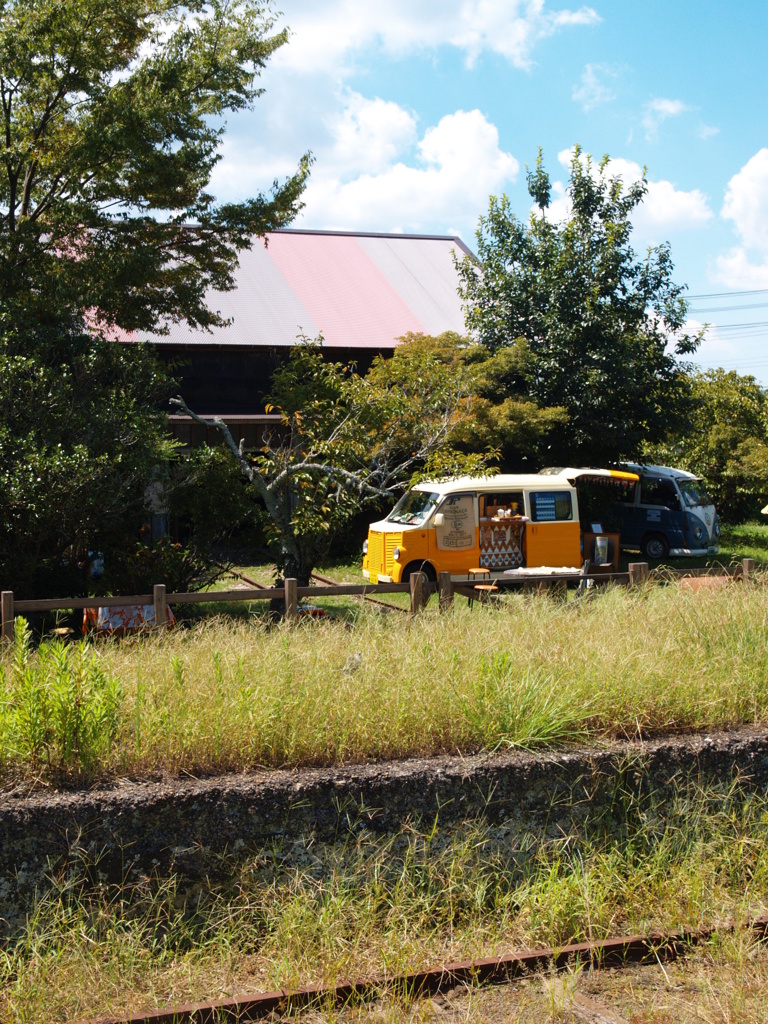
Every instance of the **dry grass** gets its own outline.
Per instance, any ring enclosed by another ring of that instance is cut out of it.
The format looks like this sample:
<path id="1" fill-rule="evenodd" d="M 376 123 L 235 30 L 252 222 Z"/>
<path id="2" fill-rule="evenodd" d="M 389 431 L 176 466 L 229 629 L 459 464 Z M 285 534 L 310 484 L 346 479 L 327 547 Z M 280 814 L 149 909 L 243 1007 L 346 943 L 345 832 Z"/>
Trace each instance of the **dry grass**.
<path id="1" fill-rule="evenodd" d="M 768 1019 L 768 951 L 742 935 L 697 952 L 692 958 L 663 966 L 657 965 L 602 972 L 577 972 L 553 977 L 538 976 L 495 988 L 458 988 L 432 999 L 416 1002 L 387 997 L 371 1005 L 332 1011 L 306 1012 L 295 1017 L 297 1024 L 409 1024 L 428 1021 L 439 1024 L 583 1024 L 587 1022 L 621 1022 L 625 1024 L 760 1024 Z"/>
<path id="2" fill-rule="evenodd" d="M 333 847 L 317 848 L 310 840 L 289 848 L 277 846 L 230 866 L 223 881 L 144 878 L 120 885 L 94 882 L 85 865 L 56 880 L 31 911 L 28 923 L 0 952 L 0 1019 L 11 1024 L 65 1021 L 303 984 L 386 974 L 452 960 L 504 953 L 514 949 L 730 919 L 742 922 L 768 906 L 768 851 L 764 839 L 768 800 L 733 789 L 719 792 L 689 789 L 646 797 L 627 820 L 594 821 L 585 832 L 554 840 L 473 821 L 447 834 L 436 827 L 427 834 L 407 830 L 384 838 L 354 831 Z M 746 1000 L 750 984 L 766 977 L 765 960 L 741 935 L 709 950 L 712 962 L 730 966 L 732 982 L 726 994 L 716 987 L 706 997 L 708 1007 L 719 997 L 731 1009 L 703 1020 L 749 1020 L 735 1013 L 739 999 Z M 384 1002 L 381 1020 L 418 1019 L 424 1008 Z"/>
<path id="3" fill-rule="evenodd" d="M 413 622 L 361 606 L 354 624 L 329 621 L 271 628 L 259 620 L 209 620 L 188 630 L 93 644 L 91 654 L 101 680 L 116 680 L 120 706 L 110 712 L 110 743 L 94 741 L 90 764 L 69 763 L 72 774 L 137 774 L 158 769 L 207 773 L 254 766 L 321 765 L 521 745 L 555 744 L 591 737 L 628 736 L 765 721 L 768 715 L 768 586 L 736 583 L 715 593 L 687 593 L 674 586 L 636 591 L 608 590 L 589 602 L 559 604 L 542 597 L 511 596 L 502 608 L 468 608 L 459 599 L 454 612 L 442 617 L 433 606 Z M 0 682 L 0 746 L 5 778 L 50 772 L 53 760 L 24 747 L 18 680 L 40 672 L 41 653 L 17 654 L 17 665 L 5 654 Z M 71 662 L 82 673 L 89 662 L 72 648 Z M 65 680 L 61 690 L 79 701 L 78 686 Z M 47 666 L 67 661 L 48 657 Z"/>

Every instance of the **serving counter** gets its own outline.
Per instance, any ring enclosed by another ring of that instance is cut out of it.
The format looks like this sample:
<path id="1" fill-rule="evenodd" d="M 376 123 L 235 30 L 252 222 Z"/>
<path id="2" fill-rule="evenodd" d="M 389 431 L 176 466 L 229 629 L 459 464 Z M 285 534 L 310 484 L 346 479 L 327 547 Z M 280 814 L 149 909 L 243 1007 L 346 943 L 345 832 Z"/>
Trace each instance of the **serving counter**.
<path id="1" fill-rule="evenodd" d="M 526 517 L 519 516 L 510 518 L 490 517 L 480 517 L 479 526 L 480 567 L 495 570 L 514 568 L 524 565 L 524 538 Z"/>

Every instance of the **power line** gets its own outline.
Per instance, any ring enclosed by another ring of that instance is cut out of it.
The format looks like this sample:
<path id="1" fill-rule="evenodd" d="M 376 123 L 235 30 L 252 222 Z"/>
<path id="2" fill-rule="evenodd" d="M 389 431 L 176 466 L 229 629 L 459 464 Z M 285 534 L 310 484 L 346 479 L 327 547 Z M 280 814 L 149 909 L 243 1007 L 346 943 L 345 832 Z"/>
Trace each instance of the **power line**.
<path id="1" fill-rule="evenodd" d="M 768 288 L 756 289 L 737 291 L 733 291 L 717 293 L 707 293 L 695 295 L 689 295 L 685 296 L 686 300 L 701 300 L 725 298 L 745 296 L 759 294 L 768 294 Z"/>
<path id="2" fill-rule="evenodd" d="M 768 327 L 768 320 L 763 321 L 758 321 L 742 323 L 720 324 L 712 324 L 710 326 L 718 331 L 729 330 L 739 330 L 746 329 L 750 330 Z"/>
<path id="3" fill-rule="evenodd" d="M 700 309 L 696 308 L 687 310 L 689 314 L 702 314 L 706 315 L 712 313 L 730 311 L 735 311 L 749 309 L 764 308 L 768 307 L 768 302 L 755 303 L 736 305 L 713 307 L 706 309 Z"/>

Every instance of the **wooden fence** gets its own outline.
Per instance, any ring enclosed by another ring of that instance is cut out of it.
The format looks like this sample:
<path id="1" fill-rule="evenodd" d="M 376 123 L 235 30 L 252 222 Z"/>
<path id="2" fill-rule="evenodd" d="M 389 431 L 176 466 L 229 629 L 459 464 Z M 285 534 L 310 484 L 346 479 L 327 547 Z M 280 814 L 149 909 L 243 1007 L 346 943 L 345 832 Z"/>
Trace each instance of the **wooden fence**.
<path id="1" fill-rule="evenodd" d="M 153 605 L 154 622 L 163 625 L 166 621 L 166 606 L 184 604 L 268 601 L 276 600 L 284 603 L 286 619 L 295 620 L 300 614 L 299 600 L 304 599 L 352 596 L 368 596 L 405 593 L 410 595 L 410 613 L 415 616 L 423 609 L 431 593 L 438 592 L 440 610 L 444 611 L 451 606 L 456 594 L 477 600 L 476 581 L 453 580 L 450 573 L 441 571 L 437 583 L 429 583 L 423 573 L 415 573 L 407 583 L 345 584 L 299 587 L 295 579 L 286 579 L 282 587 L 186 593 L 167 593 L 165 584 L 156 584 L 151 594 L 129 595 L 107 597 L 63 598 L 15 601 L 13 591 L 3 591 L 0 595 L 1 629 L 0 636 L 5 642 L 13 639 L 15 617 L 19 614 L 48 611 L 119 607 L 126 605 Z M 566 575 L 528 575 L 520 577 L 494 577 L 492 581 L 500 590 L 517 589 L 540 592 L 561 589 L 570 581 L 585 587 L 590 580 L 598 587 L 611 583 L 628 587 L 641 585 L 651 580 L 673 580 L 685 577 L 726 576 L 747 578 L 755 572 L 754 559 L 744 559 L 742 563 L 731 568 L 682 570 L 664 569 L 650 571 L 647 562 L 630 563 L 626 573 L 582 572 Z"/>

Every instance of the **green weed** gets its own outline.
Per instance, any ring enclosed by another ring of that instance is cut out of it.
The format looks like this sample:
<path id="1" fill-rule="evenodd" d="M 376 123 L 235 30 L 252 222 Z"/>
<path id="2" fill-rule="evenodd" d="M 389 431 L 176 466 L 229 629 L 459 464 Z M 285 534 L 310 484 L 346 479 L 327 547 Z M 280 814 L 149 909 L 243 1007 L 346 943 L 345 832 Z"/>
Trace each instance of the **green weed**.
<path id="1" fill-rule="evenodd" d="M 31 635 L 27 622 L 19 616 L 8 666 L 0 665 L 0 746 L 6 767 L 13 771 L 22 763 L 34 774 L 45 772 L 49 777 L 89 773 L 110 762 L 122 715 L 123 689 L 118 681 L 103 670 L 94 651 L 82 643 L 68 647 L 58 643 L 43 644 L 33 655 L 31 644 Z"/>

